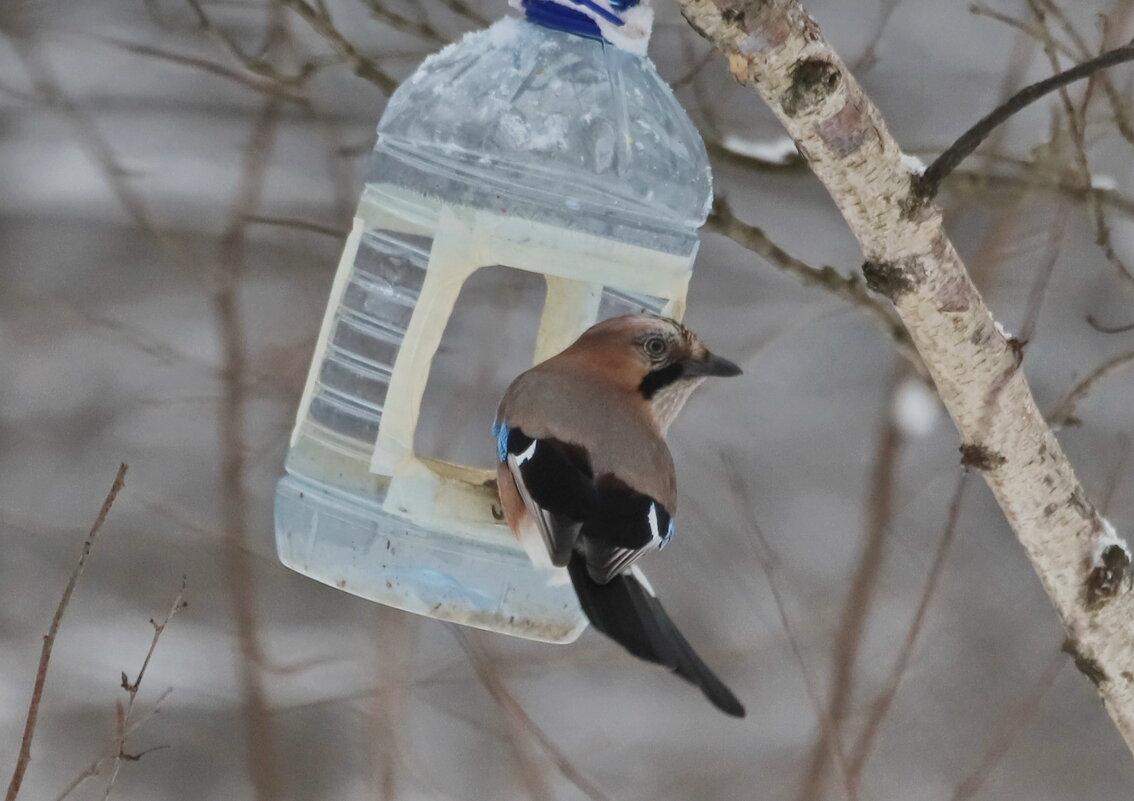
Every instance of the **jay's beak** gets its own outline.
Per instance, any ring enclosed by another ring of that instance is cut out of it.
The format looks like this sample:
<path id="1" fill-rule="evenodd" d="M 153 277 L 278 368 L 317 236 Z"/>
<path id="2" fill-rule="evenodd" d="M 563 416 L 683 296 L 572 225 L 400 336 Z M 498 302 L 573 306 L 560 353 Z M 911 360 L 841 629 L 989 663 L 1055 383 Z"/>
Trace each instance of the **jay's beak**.
<path id="1" fill-rule="evenodd" d="M 741 368 L 729 360 L 706 351 L 702 358 L 692 358 L 682 361 L 685 376 L 706 376 L 729 377 L 742 374 Z"/>

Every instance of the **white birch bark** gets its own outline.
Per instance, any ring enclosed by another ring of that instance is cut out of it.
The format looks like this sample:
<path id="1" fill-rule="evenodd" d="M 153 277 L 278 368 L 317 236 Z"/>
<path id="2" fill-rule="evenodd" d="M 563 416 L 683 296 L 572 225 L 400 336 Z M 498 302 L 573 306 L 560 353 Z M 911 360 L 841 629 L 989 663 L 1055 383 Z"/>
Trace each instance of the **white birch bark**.
<path id="1" fill-rule="evenodd" d="M 1109 712 L 1129 746 L 1134 750 L 1134 608 L 1129 551 L 1092 505 L 1036 405 L 1020 366 L 1021 346 L 1000 331 L 945 232 L 940 211 L 935 206 L 910 203 L 911 176 L 882 117 L 812 20 L 796 0 L 678 0 L 687 21 L 728 57 L 730 71 L 738 81 L 755 89 L 779 118 L 843 214 L 865 255 L 864 273 L 870 288 L 892 300 L 960 433 L 963 464 L 982 472 L 1069 631 L 1066 648 L 1080 671 L 1096 684 Z"/>

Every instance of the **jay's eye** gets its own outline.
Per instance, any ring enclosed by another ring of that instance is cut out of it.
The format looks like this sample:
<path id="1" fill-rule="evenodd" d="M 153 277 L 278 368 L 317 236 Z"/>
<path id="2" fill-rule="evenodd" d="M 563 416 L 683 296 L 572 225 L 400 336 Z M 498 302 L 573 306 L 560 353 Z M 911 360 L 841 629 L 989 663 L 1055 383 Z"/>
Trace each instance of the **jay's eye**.
<path id="1" fill-rule="evenodd" d="M 643 346 L 649 356 L 656 359 L 664 355 L 667 350 L 667 345 L 663 337 L 653 336 L 645 340 Z"/>

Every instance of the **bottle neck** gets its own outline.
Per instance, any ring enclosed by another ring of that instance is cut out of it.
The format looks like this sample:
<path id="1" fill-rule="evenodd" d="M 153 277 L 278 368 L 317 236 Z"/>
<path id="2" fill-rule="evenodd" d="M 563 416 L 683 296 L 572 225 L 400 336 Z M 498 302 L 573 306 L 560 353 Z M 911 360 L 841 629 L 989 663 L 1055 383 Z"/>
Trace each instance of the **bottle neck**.
<path id="1" fill-rule="evenodd" d="M 571 7 L 563 2 L 555 0 L 522 0 L 522 5 L 525 12 L 526 19 L 542 26 L 597 40 L 603 40 L 603 36 L 597 23 L 592 15 L 597 15 L 617 27 L 625 24 L 618 12 L 637 5 L 640 0 L 607 0 L 611 10 L 591 0 L 569 0 L 573 5 L 589 10 L 589 14 Z"/>

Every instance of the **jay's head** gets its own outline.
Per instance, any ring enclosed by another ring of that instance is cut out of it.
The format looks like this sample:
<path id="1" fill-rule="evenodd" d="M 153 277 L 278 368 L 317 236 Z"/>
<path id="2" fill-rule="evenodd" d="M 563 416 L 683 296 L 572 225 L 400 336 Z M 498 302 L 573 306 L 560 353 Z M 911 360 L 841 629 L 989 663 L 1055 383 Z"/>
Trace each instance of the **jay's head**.
<path id="1" fill-rule="evenodd" d="M 664 317 L 642 314 L 622 316 L 605 320 L 588 329 L 569 350 L 584 356 L 616 382 L 628 389 L 632 388 L 650 402 L 661 429 L 666 428 L 691 394 L 708 376 L 738 376 L 742 371 L 736 364 L 710 352 L 697 336 L 677 321 Z"/>

